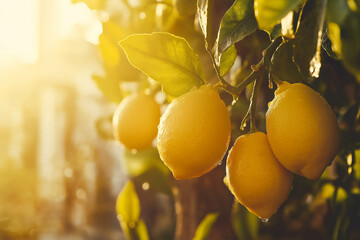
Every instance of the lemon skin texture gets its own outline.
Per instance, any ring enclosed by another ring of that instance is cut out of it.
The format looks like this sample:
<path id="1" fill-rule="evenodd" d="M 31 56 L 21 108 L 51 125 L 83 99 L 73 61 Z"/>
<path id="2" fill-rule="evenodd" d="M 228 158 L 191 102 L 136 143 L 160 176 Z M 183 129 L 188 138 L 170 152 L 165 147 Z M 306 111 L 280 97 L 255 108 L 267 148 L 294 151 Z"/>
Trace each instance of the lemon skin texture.
<path id="1" fill-rule="evenodd" d="M 176 179 L 186 179 L 198 177 L 210 171 L 220 163 L 227 150 L 229 144 L 231 132 L 231 124 L 229 114 L 224 103 L 220 98 L 217 91 L 210 86 L 203 85 L 199 88 L 194 88 L 189 92 L 177 98 L 170 104 L 160 120 L 158 136 L 158 148 L 160 156 L 165 164 L 172 172 Z"/>
<path id="2" fill-rule="evenodd" d="M 241 136 L 235 141 L 234 145 L 230 151 L 227 160 L 227 168 L 226 166 L 228 186 L 231 192 L 235 195 L 236 199 L 250 211 L 259 217 L 265 219 L 269 219 L 277 210 L 280 206 L 288 197 L 292 184 L 293 177 L 292 173 L 284 168 L 275 157 L 271 149 L 266 135 L 260 131 L 255 133 L 247 134 Z"/>
<path id="3" fill-rule="evenodd" d="M 269 106 L 266 116 L 266 126 L 268 139 L 275 156 L 283 166 L 292 172 L 305 177 L 311 180 L 316 180 L 320 177 L 327 166 L 331 164 L 339 149 L 340 137 L 339 129 L 335 115 L 328 103 L 316 92 L 306 85 L 300 83 L 290 84 L 284 81 L 275 92 L 275 97 Z"/>
<path id="4" fill-rule="evenodd" d="M 143 93 L 135 93 L 123 99 L 115 111 L 113 117 L 113 130 L 115 138 L 121 142 L 125 147 L 129 149 L 142 150 L 151 146 L 152 142 L 157 134 L 157 127 L 161 116 L 159 104 L 150 96 Z"/>

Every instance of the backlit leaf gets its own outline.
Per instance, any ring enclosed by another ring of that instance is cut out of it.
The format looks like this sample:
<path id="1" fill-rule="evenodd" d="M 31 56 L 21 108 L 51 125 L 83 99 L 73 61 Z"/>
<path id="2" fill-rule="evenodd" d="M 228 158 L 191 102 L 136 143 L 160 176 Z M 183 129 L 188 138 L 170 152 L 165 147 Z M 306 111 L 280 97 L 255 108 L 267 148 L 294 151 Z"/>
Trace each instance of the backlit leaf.
<path id="1" fill-rule="evenodd" d="M 219 214 L 217 213 L 209 213 L 211 214 L 207 214 L 206 216 L 201 222 L 197 228 L 193 240 L 205 240 L 207 237 L 211 229 L 211 228 L 217 219 L 217 218 Z"/>
<path id="2" fill-rule="evenodd" d="M 139 199 L 135 190 L 134 184 L 130 181 L 128 182 L 127 182 L 122 190 L 119 194 L 116 203 L 116 210 L 120 220 L 128 224 L 133 225 L 139 220 L 140 212 L 140 204 Z"/>
<path id="3" fill-rule="evenodd" d="M 120 55 L 123 55 L 117 44 L 119 40 L 124 38 L 126 36 L 124 31 L 120 28 L 120 25 L 115 22 L 115 21 L 111 19 L 108 21 L 103 23 L 102 25 L 103 31 L 101 35 L 99 37 L 99 46 L 102 58 L 104 62 L 104 64 L 112 68 L 116 67 L 120 62 L 122 56 Z"/>
<path id="4" fill-rule="evenodd" d="M 299 26 L 296 33 L 294 43 L 294 62 L 298 65 L 301 72 L 304 77 L 309 81 L 314 77 L 317 78 L 319 75 L 321 65 L 320 58 L 321 43 L 323 31 L 323 28 L 325 17 L 327 0 L 320 0 L 316 1 L 308 1 L 305 5 L 299 20 Z"/>
<path id="5" fill-rule="evenodd" d="M 280 20 L 284 17 L 291 11 L 298 7 L 303 0 L 271 0 L 273 1 L 265 0 L 254 0 L 254 7 L 256 19 L 260 29 L 264 30 L 270 33 L 273 27 L 280 22 Z"/>
<path id="6" fill-rule="evenodd" d="M 197 8 L 199 24 L 206 41 L 209 44 L 211 44 L 211 38 L 210 40 L 211 35 L 212 23 L 212 18 L 213 10 L 214 0 L 197 0 Z"/>
<path id="7" fill-rule="evenodd" d="M 223 76 L 230 70 L 234 63 L 237 55 L 236 47 L 233 45 L 227 49 L 222 55 L 221 53 L 219 71 L 222 77 Z"/>
<path id="8" fill-rule="evenodd" d="M 164 92 L 169 95 L 174 97 L 179 96 L 189 91 L 194 86 L 199 86 L 203 84 L 204 76 L 201 64 L 198 56 L 184 38 L 178 37 L 169 33 L 164 33 L 157 32 L 150 34 L 135 34 L 130 36 L 119 42 L 120 45 L 124 50 L 131 64 L 143 72 L 151 78 L 161 83 Z"/>
<path id="9" fill-rule="evenodd" d="M 217 48 L 218 54 L 216 55 L 221 55 L 224 51 L 235 43 L 240 41 L 247 36 L 252 33 L 257 29 L 257 25 L 256 20 L 254 14 L 254 4 L 253 0 L 236 0 L 230 8 L 225 14 L 221 21 L 217 39 Z"/>

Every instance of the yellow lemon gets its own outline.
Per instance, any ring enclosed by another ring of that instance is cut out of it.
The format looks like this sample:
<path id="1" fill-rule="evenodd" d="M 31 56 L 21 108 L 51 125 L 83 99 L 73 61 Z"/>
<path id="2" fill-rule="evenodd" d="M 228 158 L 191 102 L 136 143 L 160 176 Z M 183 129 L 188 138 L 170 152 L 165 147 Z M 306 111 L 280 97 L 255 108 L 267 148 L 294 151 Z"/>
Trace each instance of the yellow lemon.
<path id="1" fill-rule="evenodd" d="M 250 211 L 259 217 L 265 219 L 270 218 L 277 210 L 280 206 L 288 197 L 292 184 L 293 175 L 281 165 L 275 157 L 271 149 L 265 134 L 260 132 L 243 135 L 236 140 L 234 145 L 230 151 L 227 160 L 227 174 L 226 178 L 227 184 L 231 192 L 235 195 L 236 199 Z"/>
<path id="2" fill-rule="evenodd" d="M 115 138 L 119 140 L 123 144 L 130 149 L 142 150 L 150 146 L 157 133 L 157 128 L 160 118 L 160 106 L 151 96 L 140 93 L 136 93 L 123 99 L 122 101 L 115 111 L 113 118 L 113 129 Z"/>
<path id="3" fill-rule="evenodd" d="M 290 84 L 284 81 L 275 92 L 275 97 L 269 105 L 269 108 L 266 114 L 266 126 L 269 142 L 274 154 L 283 166 L 292 172 L 306 177 L 311 180 L 315 180 L 319 178 L 327 166 L 331 164 L 338 151 L 339 145 L 339 129 L 335 115 L 328 103 L 316 92 L 306 85 L 300 83 Z"/>
<path id="4" fill-rule="evenodd" d="M 220 163 L 228 147 L 231 133 L 231 124 L 229 114 L 224 103 L 220 98 L 216 90 L 209 86 L 202 85 L 199 89 L 194 89 L 187 93 L 177 98 L 170 104 L 160 120 L 158 136 L 158 148 L 160 156 L 163 161 L 169 168 L 176 179 L 186 179 L 200 176 L 208 172 Z"/>

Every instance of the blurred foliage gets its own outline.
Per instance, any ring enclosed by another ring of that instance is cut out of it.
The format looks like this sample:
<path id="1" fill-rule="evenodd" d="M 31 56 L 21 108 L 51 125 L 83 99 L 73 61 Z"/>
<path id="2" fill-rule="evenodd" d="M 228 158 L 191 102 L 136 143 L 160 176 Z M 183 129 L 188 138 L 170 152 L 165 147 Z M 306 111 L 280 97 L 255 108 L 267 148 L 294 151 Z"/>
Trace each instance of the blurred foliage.
<path id="1" fill-rule="evenodd" d="M 216 221 L 218 217 L 218 213 L 210 213 L 208 214 L 207 214 L 198 226 L 195 233 L 193 240 L 203 240 L 207 239 L 208 236 L 211 228 L 212 226 Z"/>
<path id="2" fill-rule="evenodd" d="M 130 181 L 125 184 L 125 185 L 119 195 L 116 202 L 116 209 L 121 227 L 127 239 L 136 240 L 148 240 L 149 238 L 146 226 L 143 220 L 140 219 L 140 206 L 139 199 L 135 190 L 134 184 Z"/>

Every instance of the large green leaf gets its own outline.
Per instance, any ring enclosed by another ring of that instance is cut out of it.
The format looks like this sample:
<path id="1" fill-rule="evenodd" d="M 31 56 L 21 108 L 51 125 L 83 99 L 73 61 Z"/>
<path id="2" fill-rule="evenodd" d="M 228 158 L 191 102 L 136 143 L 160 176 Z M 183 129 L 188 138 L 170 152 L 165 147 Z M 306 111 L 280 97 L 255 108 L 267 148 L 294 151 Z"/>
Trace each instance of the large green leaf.
<path id="1" fill-rule="evenodd" d="M 206 215 L 206 216 L 201 222 L 197 228 L 193 240 L 205 240 L 209 234 L 211 229 L 211 228 L 217 219 L 217 218 L 219 214 L 217 213 L 210 213 Z"/>
<path id="2" fill-rule="evenodd" d="M 273 27 L 280 22 L 280 20 L 284 17 L 291 11 L 298 7 L 303 0 L 271 0 L 273 1 L 265 0 L 254 0 L 254 7 L 256 19 L 258 23 L 260 29 L 264 30 L 270 33 Z"/>
<path id="3" fill-rule="evenodd" d="M 327 0 L 312 0 L 307 2 L 303 9 L 301 16 L 299 20 L 299 26 L 296 33 L 294 43 L 294 61 L 298 66 L 302 74 L 307 80 L 311 80 L 314 76 L 316 79 L 319 75 L 321 64 L 320 54 L 322 39 L 323 27 L 325 19 L 326 8 L 327 4 Z"/>
<path id="4" fill-rule="evenodd" d="M 198 56 L 185 39 L 165 32 L 157 32 L 150 34 L 135 34 L 130 36 L 119 42 L 119 44 L 124 50 L 131 64 L 146 74 L 151 78 L 161 83 L 164 91 L 167 94 L 174 97 L 179 96 L 189 91 L 194 86 L 199 86 L 203 84 L 204 76 L 201 64 Z"/>
<path id="5" fill-rule="evenodd" d="M 233 45 L 227 49 L 222 55 L 221 53 L 219 68 L 220 75 L 223 76 L 230 70 L 234 63 L 237 55 L 237 51 L 234 45 Z"/>
<path id="6" fill-rule="evenodd" d="M 130 181 L 128 181 L 118 196 L 116 203 L 116 210 L 120 220 L 120 222 L 124 222 L 128 225 L 135 225 L 137 221 L 138 222 L 140 214 L 140 204 L 139 199 L 135 190 L 134 184 Z"/>
<path id="7" fill-rule="evenodd" d="M 197 0 L 197 8 L 199 24 L 206 41 L 207 45 L 212 43 L 210 37 L 211 39 L 212 21 L 212 16 L 213 12 L 214 0 Z"/>
<path id="8" fill-rule="evenodd" d="M 256 20 L 254 14 L 254 4 L 253 0 L 236 0 L 230 8 L 225 14 L 221 21 L 217 39 L 217 46 L 218 56 L 235 43 L 242 40 L 244 38 L 255 31 L 257 29 L 257 25 Z"/>

